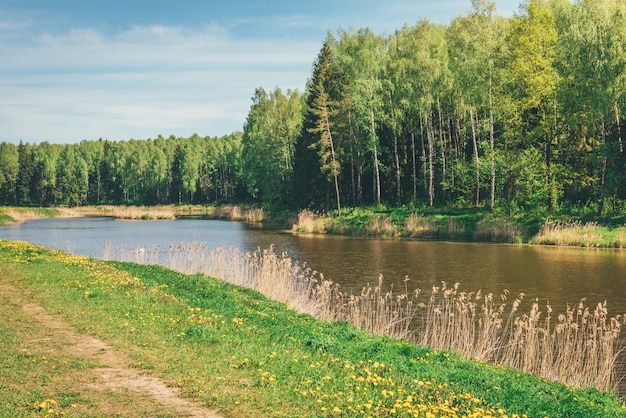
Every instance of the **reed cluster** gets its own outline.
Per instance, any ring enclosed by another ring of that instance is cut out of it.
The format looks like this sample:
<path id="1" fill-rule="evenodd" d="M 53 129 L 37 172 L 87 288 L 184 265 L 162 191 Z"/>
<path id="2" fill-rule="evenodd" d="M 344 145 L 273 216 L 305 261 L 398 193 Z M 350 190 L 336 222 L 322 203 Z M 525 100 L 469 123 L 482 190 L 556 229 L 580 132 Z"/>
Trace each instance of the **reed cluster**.
<path id="1" fill-rule="evenodd" d="M 626 321 L 625 315 L 609 316 L 606 302 L 600 303 L 590 309 L 583 299 L 573 306 L 568 305 L 554 320 L 552 307 L 548 302 L 543 313 L 537 298 L 531 305 L 527 314 L 521 311 L 525 294 L 521 294 L 509 304 L 507 290 L 500 295 L 460 292 L 458 283 L 451 287 L 444 283 L 439 287 L 433 287 L 427 303 L 423 305 L 424 310 L 416 342 L 437 349 L 450 349 L 476 359 L 514 368 L 576 387 L 595 387 L 604 391 L 614 390 L 618 383 L 616 373 L 618 366 L 618 358 L 624 348 L 620 346 L 619 338 L 621 327 Z"/>
<path id="2" fill-rule="evenodd" d="M 561 221 L 547 220 L 542 226 L 539 232 L 530 242 L 535 244 L 558 245 L 563 245 L 589 247 L 605 247 L 626 248 L 626 226 L 614 228 L 608 228 L 600 225 L 596 222 L 566 221 Z"/>
<path id="3" fill-rule="evenodd" d="M 7 223 L 20 223 L 32 219 L 45 218 L 59 216 L 61 212 L 57 209 L 51 208 L 30 208 L 14 207 L 0 206 L 0 225 Z"/>
<path id="4" fill-rule="evenodd" d="M 396 238 L 440 239 L 457 241 L 474 240 L 484 242 L 519 242 L 524 239 L 525 233 L 521 225 L 508 218 L 495 218 L 491 215 L 481 216 L 474 214 L 455 215 L 425 214 L 403 210 L 383 210 L 379 211 L 359 208 L 346 209 L 341 217 L 334 212 L 324 215 L 318 215 L 307 209 L 300 211 L 292 229 L 297 232 L 365 236 Z"/>
<path id="5" fill-rule="evenodd" d="M 148 207 L 140 206 L 116 206 L 108 205 L 103 207 L 103 211 L 108 215 L 112 216 L 117 219 L 147 220 L 166 219 L 176 219 L 176 209 L 172 206 L 152 206 Z"/>
<path id="6" fill-rule="evenodd" d="M 213 212 L 213 216 L 220 219 L 226 219 L 232 221 L 245 221 L 249 223 L 257 223 L 262 222 L 265 218 L 264 210 L 260 208 L 251 209 L 244 206 L 236 205 L 221 205 L 216 207 Z"/>
<path id="7" fill-rule="evenodd" d="M 537 300 L 532 305 L 530 312 L 514 318 L 506 343 L 501 350 L 500 357 L 503 364 L 554 380 L 561 380 L 573 386 L 580 387 L 592 386 L 607 391 L 613 388 L 616 383 L 615 372 L 619 352 L 617 348 L 620 329 L 624 321 L 623 316 L 609 317 L 606 302 L 597 304 L 594 308 L 587 307 L 582 300 L 576 305 L 567 307 L 565 313 L 559 314 L 553 326 L 552 309 L 550 305 L 546 305 L 546 314 L 543 318 Z"/>
<path id="8" fill-rule="evenodd" d="M 371 218 L 367 227 L 367 234 L 373 236 L 391 237 L 399 235 L 399 231 L 395 227 L 393 222 L 391 218 L 387 215 L 376 215 Z"/>
<path id="9" fill-rule="evenodd" d="M 592 386 L 604 391 L 613 390 L 617 385 L 615 372 L 620 351 L 618 340 L 625 316 L 610 317 L 605 303 L 598 304 L 593 310 L 581 301 L 573 307 L 567 306 L 565 312 L 554 317 L 552 308 L 548 303 L 543 314 L 538 301 L 532 303 L 527 314 L 522 312 L 524 294 L 520 295 L 510 303 L 507 290 L 498 296 L 491 293 L 461 291 L 459 284 L 434 286 L 428 295 L 418 289 L 410 291 L 406 277 L 403 290 L 385 289 L 382 275 L 376 286 L 366 285 L 359 294 L 344 292 L 338 285 L 317 272 L 295 262 L 284 254 L 277 255 L 272 248 L 248 253 L 229 248 L 210 249 L 198 243 L 182 244 L 166 249 L 157 248 L 145 249 L 105 249 L 104 258 L 148 264 L 160 264 L 187 274 L 200 273 L 255 290 L 296 310 L 329 321 L 347 321 L 376 335 L 386 335 L 441 350 L 454 350 L 470 358 L 514 368 L 577 387 Z"/>
<path id="10" fill-rule="evenodd" d="M 493 242 L 521 242 L 524 236 L 524 232 L 520 225 L 508 219 L 482 219 L 477 224 L 474 239 L 478 241 Z"/>
<path id="11" fill-rule="evenodd" d="M 324 233 L 325 229 L 324 220 L 322 216 L 316 214 L 308 209 L 304 209 L 298 213 L 297 217 L 297 221 L 293 224 L 292 229 L 297 232 L 310 233 Z"/>
<path id="12" fill-rule="evenodd" d="M 405 228 L 409 237 L 432 237 L 436 236 L 438 228 L 436 224 L 431 217 L 427 217 L 416 213 L 411 213 L 408 217 L 406 223 Z"/>

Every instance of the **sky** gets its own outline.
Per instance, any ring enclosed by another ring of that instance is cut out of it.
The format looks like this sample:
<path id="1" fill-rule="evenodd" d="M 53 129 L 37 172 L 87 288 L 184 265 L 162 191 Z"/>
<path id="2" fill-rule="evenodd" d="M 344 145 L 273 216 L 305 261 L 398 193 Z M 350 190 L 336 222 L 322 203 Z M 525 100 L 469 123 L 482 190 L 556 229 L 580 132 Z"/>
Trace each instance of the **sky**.
<path id="1" fill-rule="evenodd" d="M 0 0 L 0 142 L 69 143 L 99 139 L 119 140 L 155 138 L 159 135 L 188 137 L 196 133 L 201 136 L 221 136 L 242 130 L 256 88 L 304 91 L 314 61 L 328 32 L 368 27 L 377 34 L 390 34 L 405 24 L 414 25 L 421 19 L 444 24 L 471 10 L 471 0 L 196 0 Z M 495 0 L 498 15 L 510 16 L 519 10 L 519 0 Z"/>

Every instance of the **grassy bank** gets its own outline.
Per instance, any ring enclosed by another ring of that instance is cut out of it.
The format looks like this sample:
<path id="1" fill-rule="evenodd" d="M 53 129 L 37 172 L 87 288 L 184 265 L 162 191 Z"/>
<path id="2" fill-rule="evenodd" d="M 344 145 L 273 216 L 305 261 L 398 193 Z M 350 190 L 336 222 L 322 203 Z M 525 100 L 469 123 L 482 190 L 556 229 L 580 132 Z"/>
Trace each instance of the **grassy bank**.
<path id="1" fill-rule="evenodd" d="M 551 220 L 536 216 L 498 216 L 484 209 L 417 209 L 407 207 L 387 209 L 386 207 L 344 208 L 340 217 L 333 211 L 323 215 L 306 210 L 295 213 L 287 211 L 268 211 L 260 208 L 243 205 L 228 205 L 210 206 L 198 205 L 122 206 L 104 205 L 67 208 L 34 208 L 0 207 L 0 226 L 36 218 L 57 217 L 110 216 L 119 219 L 150 220 L 163 219 L 174 219 L 181 216 L 204 216 L 208 218 L 242 222 L 256 225 L 273 224 L 301 233 L 316 233 L 383 238 L 429 239 L 459 241 L 506 243 L 528 243 L 544 245 L 620 248 L 626 248 L 626 227 L 623 222 L 605 222 L 574 220 Z"/>
<path id="2" fill-rule="evenodd" d="M 368 208 L 344 208 L 340 218 L 335 211 L 322 215 L 306 210 L 299 213 L 293 227 L 296 232 L 391 238 L 407 238 L 481 242 L 519 243 L 526 242 L 545 245 L 559 245 L 620 248 L 626 247 L 626 226 L 612 222 L 602 225 L 595 221 L 568 220 L 564 221 L 554 221 L 536 216 L 498 216 L 484 209 L 423 209 L 370 207 Z"/>
<path id="3" fill-rule="evenodd" d="M 566 221 L 555 221 L 547 220 L 542 226 L 538 234 L 529 241 L 534 244 L 578 246 L 587 247 L 626 248 L 626 226 L 609 227 L 601 225 L 596 222 Z"/>
<path id="4" fill-rule="evenodd" d="M 159 267 L 122 263 L 107 263 L 37 247 L 30 244 L 0 241 L 0 283 L 66 320 L 79 333 L 97 336 L 132 359 L 134 367 L 143 373 L 158 376 L 198 403 L 211 406 L 227 417 L 274 416 L 296 417 L 337 416 L 441 416 L 618 417 L 626 414 L 614 396 L 591 389 L 575 389 L 510 369 L 462 359 L 458 354 L 427 349 L 386 337 L 375 337 L 344 322 L 326 323 L 296 312 L 280 303 L 269 301 L 256 292 L 199 275 L 188 276 Z M 122 416 L 146 416 L 165 406 L 134 398 L 131 393 L 93 392 L 88 385 L 76 386 L 80 376 L 99 365 L 64 358 L 53 351 L 55 341 L 26 334 L 31 324 L 15 306 L 3 299 L 0 341 L 1 352 L 0 385 L 0 416 L 50 416 L 102 416 L 114 405 L 125 405 L 117 411 Z"/>
<path id="5" fill-rule="evenodd" d="M 157 220 L 174 219 L 181 216 L 205 216 L 209 218 L 256 223 L 269 222 L 287 224 L 291 219 L 291 213 L 275 213 L 269 216 L 263 209 L 240 205 L 221 205 L 217 206 L 207 205 L 168 205 L 146 206 L 100 205 L 98 206 L 60 207 L 44 208 L 8 207 L 0 207 L 0 225 L 22 222 L 31 219 L 62 217 L 106 216 L 118 219 L 143 220 Z"/>
<path id="6" fill-rule="evenodd" d="M 119 219 L 146 220 L 169 219 L 174 219 L 179 216 L 189 215 L 210 216 L 214 213 L 216 208 L 212 206 L 194 205 L 189 205 L 131 206 L 103 205 L 99 206 L 62 207 L 44 208 L 0 207 L 0 225 L 22 222 L 31 219 L 65 217 L 107 216 Z"/>
<path id="7" fill-rule="evenodd" d="M 303 211 L 299 214 L 298 221 L 294 226 L 295 231 L 318 233 L 323 232 L 334 234 L 362 236 L 475 241 L 500 242 L 521 242 L 527 240 L 534 229 L 533 223 L 512 218 L 498 217 L 485 210 L 480 209 L 418 210 L 405 207 L 388 209 L 384 207 L 370 207 L 366 208 L 348 208 L 343 210 L 341 218 L 334 212 L 321 216 L 308 211 Z"/>
<path id="8" fill-rule="evenodd" d="M 0 206 L 0 226 L 8 224 L 22 222 L 29 219 L 46 218 L 52 218 L 62 216 L 60 210 L 53 208 L 33 208 L 11 207 L 4 207 Z"/>

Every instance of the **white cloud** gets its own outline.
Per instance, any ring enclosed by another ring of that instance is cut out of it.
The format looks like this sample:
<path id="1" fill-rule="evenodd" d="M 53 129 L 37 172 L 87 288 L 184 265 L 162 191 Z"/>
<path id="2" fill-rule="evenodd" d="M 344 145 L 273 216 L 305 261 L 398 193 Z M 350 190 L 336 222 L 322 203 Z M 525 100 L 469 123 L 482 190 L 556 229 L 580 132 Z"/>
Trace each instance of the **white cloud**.
<path id="1" fill-rule="evenodd" d="M 63 142 L 104 137 L 111 139 L 146 138 L 162 134 L 189 135 L 195 132 L 201 135 L 222 135 L 242 128 L 256 87 L 303 88 L 320 45 L 316 42 L 304 43 L 300 41 L 243 41 L 230 38 L 225 30 L 217 26 L 206 26 L 197 32 L 173 26 L 156 25 L 152 26 L 135 26 L 111 36 L 90 28 L 75 28 L 61 35 L 47 33 L 28 45 L 6 44 L 0 47 L 0 55 L 13 57 L 0 63 L 0 140 L 50 141 Z"/>

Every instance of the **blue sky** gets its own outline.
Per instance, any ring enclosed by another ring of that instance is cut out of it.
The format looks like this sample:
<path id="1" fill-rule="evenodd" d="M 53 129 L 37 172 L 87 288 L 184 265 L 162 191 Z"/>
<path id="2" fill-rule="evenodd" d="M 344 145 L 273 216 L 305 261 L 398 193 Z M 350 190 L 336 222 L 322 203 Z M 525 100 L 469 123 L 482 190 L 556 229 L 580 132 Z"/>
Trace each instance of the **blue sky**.
<path id="1" fill-rule="evenodd" d="M 326 33 L 341 28 L 369 27 L 377 34 L 389 34 L 406 23 L 415 24 L 421 17 L 442 24 L 471 9 L 471 0 L 319 0 L 306 2 L 281 0 L 204 0 L 149 0 L 0 0 L 0 141 L 73 143 L 86 139 L 106 138 L 112 140 L 145 139 L 163 135 L 189 136 L 193 134 L 219 136 L 242 129 L 256 87 L 303 90 Z M 509 16 L 518 10 L 519 0 L 496 0 L 498 14 Z"/>

